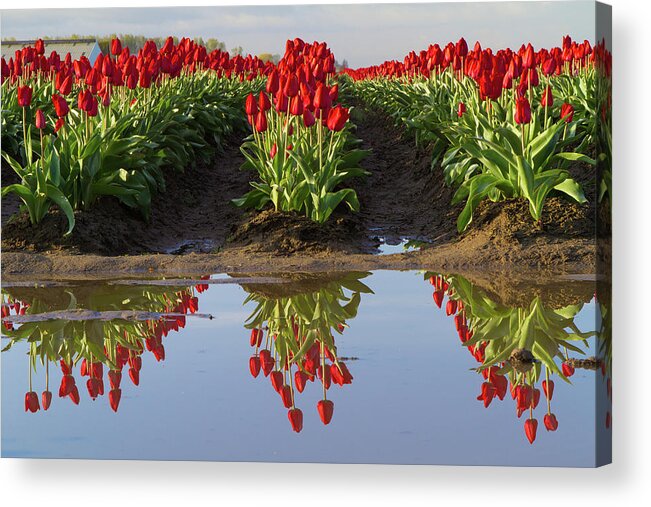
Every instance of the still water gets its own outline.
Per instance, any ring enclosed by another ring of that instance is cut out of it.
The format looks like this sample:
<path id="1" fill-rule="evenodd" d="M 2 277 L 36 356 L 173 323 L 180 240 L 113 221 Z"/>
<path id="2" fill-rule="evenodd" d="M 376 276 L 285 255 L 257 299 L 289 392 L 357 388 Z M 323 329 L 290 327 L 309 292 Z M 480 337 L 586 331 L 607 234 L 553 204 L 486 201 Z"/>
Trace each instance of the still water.
<path id="1" fill-rule="evenodd" d="M 216 274 L 204 280 L 156 281 L 126 280 L 51 283 L 46 286 L 7 283 L 3 288 L 2 365 L 2 457 L 8 457 L 494 465 L 590 467 L 610 460 L 610 343 L 605 306 L 594 297 L 595 283 L 568 279 L 541 290 L 513 287 L 500 294 L 458 276 L 412 271 L 379 271 L 371 273 L 338 273 L 242 280 Z M 50 405 L 45 411 L 43 391 L 52 392 Z"/>

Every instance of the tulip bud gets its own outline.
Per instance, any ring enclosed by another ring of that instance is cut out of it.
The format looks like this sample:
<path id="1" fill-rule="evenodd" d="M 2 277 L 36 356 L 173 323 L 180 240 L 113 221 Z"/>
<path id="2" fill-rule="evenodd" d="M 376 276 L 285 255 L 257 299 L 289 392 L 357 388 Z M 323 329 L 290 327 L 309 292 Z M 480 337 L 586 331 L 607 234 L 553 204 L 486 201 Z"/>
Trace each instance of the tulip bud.
<path id="1" fill-rule="evenodd" d="M 551 379 L 548 383 L 547 380 L 543 380 L 542 383 L 543 391 L 545 395 L 546 398 L 550 401 L 552 400 L 554 389 L 554 383 Z"/>
<path id="2" fill-rule="evenodd" d="M 329 424 L 331 420 L 333 415 L 334 405 L 332 401 L 328 400 L 320 400 L 317 404 L 317 409 L 320 417 L 324 425 Z"/>
<path id="3" fill-rule="evenodd" d="M 121 397 L 121 389 L 112 389 L 109 393 L 109 402 L 111 407 L 114 412 L 117 412 L 119 404 Z"/>
<path id="4" fill-rule="evenodd" d="M 293 403 L 291 388 L 289 385 L 284 385 L 279 392 L 285 408 L 289 408 L 292 407 Z"/>
<path id="5" fill-rule="evenodd" d="M 45 116 L 41 109 L 36 110 L 35 120 L 35 124 L 37 128 L 41 130 L 45 128 L 46 124 L 46 121 Z"/>
<path id="6" fill-rule="evenodd" d="M 302 430 L 303 424 L 303 415 L 301 410 L 297 408 L 288 410 L 288 417 L 293 430 L 298 433 Z"/>
<path id="7" fill-rule="evenodd" d="M 271 384 L 276 392 L 280 392 L 281 388 L 283 387 L 284 381 L 283 373 L 279 371 L 275 371 L 270 374 L 270 376 Z"/>
<path id="8" fill-rule="evenodd" d="M 567 103 L 564 103 L 561 107 L 561 119 L 564 119 L 566 123 L 570 123 L 573 119 L 574 109 L 572 105 Z"/>
<path id="9" fill-rule="evenodd" d="M 108 373 L 109 380 L 110 384 L 112 390 L 119 389 L 121 381 L 122 375 L 121 371 L 117 370 L 110 370 Z"/>
<path id="10" fill-rule="evenodd" d="M 139 371 L 133 368 L 129 368 L 129 376 L 133 384 L 137 386 L 139 385 Z"/>
<path id="11" fill-rule="evenodd" d="M 23 86 L 19 86 L 17 90 L 17 94 L 18 104 L 21 107 L 26 107 L 30 106 L 32 98 L 32 87 L 25 85 Z"/>
<path id="12" fill-rule="evenodd" d="M 466 111 L 467 110 L 465 104 L 462 102 L 461 101 L 458 105 L 457 115 L 460 119 Z"/>
<path id="13" fill-rule="evenodd" d="M 555 415 L 553 414 L 546 414 L 544 417 L 544 424 L 548 432 L 549 431 L 555 431 L 558 427 L 558 422 Z"/>
<path id="14" fill-rule="evenodd" d="M 296 373 L 295 371 L 295 382 L 297 390 L 301 393 L 303 392 L 305 387 L 308 380 L 308 376 L 305 372 L 301 371 L 297 371 Z"/>
<path id="15" fill-rule="evenodd" d="M 524 426 L 526 437 L 532 445 L 536 438 L 537 426 L 537 419 L 526 419 Z"/>
<path id="16" fill-rule="evenodd" d="M 575 368 L 570 364 L 566 362 L 562 362 L 562 370 L 563 374 L 567 377 L 571 377 L 575 372 Z"/>
<path id="17" fill-rule="evenodd" d="M 43 391 L 42 394 L 42 399 L 43 410 L 48 410 L 51 404 L 52 397 L 52 393 L 49 391 Z"/>
<path id="18" fill-rule="evenodd" d="M 529 102 L 526 97 L 521 97 L 516 100 L 516 108 L 514 117 L 516 124 L 528 124 L 531 120 L 531 111 Z"/>
<path id="19" fill-rule="evenodd" d="M 25 411 L 29 411 L 34 413 L 40 409 L 37 392 L 31 391 L 26 393 L 25 398 Z"/>
<path id="20" fill-rule="evenodd" d="M 261 368 L 261 365 L 260 358 L 256 356 L 252 356 L 249 361 L 249 368 L 252 376 L 255 378 L 258 376 Z"/>

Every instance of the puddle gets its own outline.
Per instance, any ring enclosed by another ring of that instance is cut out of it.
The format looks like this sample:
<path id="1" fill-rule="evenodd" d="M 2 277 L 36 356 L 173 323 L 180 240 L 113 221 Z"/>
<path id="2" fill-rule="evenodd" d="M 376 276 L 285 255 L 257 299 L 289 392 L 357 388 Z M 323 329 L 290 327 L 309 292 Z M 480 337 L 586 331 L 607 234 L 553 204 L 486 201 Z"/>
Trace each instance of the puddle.
<path id="1" fill-rule="evenodd" d="M 424 246 L 429 244 L 426 242 L 412 239 L 388 240 L 385 238 L 378 238 L 380 244 L 378 247 L 378 255 L 384 255 L 399 254 L 417 251 Z"/>
<path id="2" fill-rule="evenodd" d="M 78 281 L 30 285 L 5 284 L 2 291 L 2 456 L 132 459 L 563 466 L 590 466 L 609 457 L 607 442 L 610 430 L 611 341 L 608 305 L 594 297 L 595 282 L 579 279 L 556 280 L 545 291 L 517 284 L 518 297 L 493 293 L 460 276 L 418 271 L 380 271 L 237 278 L 217 274 L 202 279 Z M 524 428 L 527 420 L 537 420 L 536 438 L 530 443 Z M 25 410 L 25 399 L 28 392 L 35 393 L 38 411 Z M 542 381 L 555 383 L 551 398 L 545 395 Z"/>

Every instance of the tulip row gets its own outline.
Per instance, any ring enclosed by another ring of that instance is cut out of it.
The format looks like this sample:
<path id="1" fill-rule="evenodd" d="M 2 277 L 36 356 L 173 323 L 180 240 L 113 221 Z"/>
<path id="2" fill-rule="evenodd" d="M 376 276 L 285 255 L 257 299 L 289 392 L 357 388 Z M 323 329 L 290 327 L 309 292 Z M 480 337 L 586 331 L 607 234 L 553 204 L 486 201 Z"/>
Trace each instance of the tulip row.
<path id="1" fill-rule="evenodd" d="M 527 199 L 533 219 L 540 220 L 546 197 L 552 193 L 563 194 L 580 203 L 586 201 L 582 187 L 569 175 L 571 164 L 582 163 L 587 167 L 596 165 L 596 160 L 589 156 L 598 146 L 598 160 L 610 160 L 609 135 L 605 141 L 596 139 L 596 135 L 610 132 L 610 55 L 601 44 L 593 48 L 587 41 L 579 45 L 566 37 L 561 47 L 536 52 L 530 44 L 518 51 L 482 49 L 478 42 L 471 51 L 463 39 L 442 49 L 436 44 L 417 55 L 413 52 L 402 62 L 387 62 L 380 66 L 346 71 L 353 81 L 352 88 L 367 104 L 385 111 L 414 132 L 417 142 L 430 144 L 433 154 L 432 167 L 441 166 L 447 183 L 458 188 L 453 202 L 467 202 L 458 220 L 458 231 L 464 231 L 470 223 L 476 206 L 484 199 L 498 200 L 521 197 Z M 600 196 L 609 192 L 605 177 Z"/>
<path id="2" fill-rule="evenodd" d="M 29 362 L 29 389 L 25 397 L 25 411 L 36 412 L 41 408 L 38 395 L 32 388 L 32 374 L 38 359 L 46 367 L 45 388 L 41 397 L 42 409 L 49 410 L 52 394 L 49 388 L 50 373 L 49 366 L 51 362 L 60 364 L 62 377 L 59 392 L 61 398 L 69 397 L 76 405 L 80 403 L 80 394 L 73 372 L 74 366 L 81 361 L 79 375 L 87 378 L 86 385 L 89 397 L 94 400 L 105 393 L 103 367 L 107 366 L 110 389 L 108 394 L 109 404 L 112 410 L 117 412 L 122 392 L 121 387 L 122 371 L 128 364 L 128 375 L 134 385 L 139 385 L 143 354 L 146 350 L 152 353 L 157 362 L 165 359 L 163 340 L 169 333 L 185 327 L 187 314 L 194 314 L 198 309 L 198 300 L 194 293 L 204 291 L 208 285 L 200 284 L 193 288 L 184 289 L 171 294 L 146 291 L 133 293 L 132 304 L 150 311 L 154 310 L 175 315 L 141 322 L 55 321 L 24 323 L 15 329 L 10 321 L 3 321 L 10 343 L 3 351 L 8 350 L 16 341 L 27 340 L 31 342 Z M 32 304 L 11 299 L 2 305 L 3 318 L 10 315 L 12 310 L 20 315 L 41 313 L 47 309 L 36 299 Z M 62 336 L 72 337 L 70 340 L 61 340 Z"/>
<path id="3" fill-rule="evenodd" d="M 347 326 L 346 321 L 356 316 L 362 293 L 371 293 L 370 289 L 360 281 L 360 275 L 354 275 L 346 279 L 327 284 L 319 290 L 277 299 L 262 298 L 252 293 L 245 302 L 257 301 L 258 305 L 247 321 L 246 327 L 251 329 L 250 344 L 255 351 L 249 362 L 250 373 L 255 378 L 262 372 L 264 376 L 269 378 L 273 388 L 279 394 L 284 407 L 288 409 L 288 417 L 293 431 L 300 432 L 303 426 L 303 412 L 296 405 L 296 391 L 301 394 L 309 382 L 321 381 L 322 398 L 317 404 L 317 411 L 323 424 L 328 425 L 333 417 L 334 405 L 327 395 L 332 383 L 342 386 L 352 383 L 353 377 L 344 361 L 338 358 L 334 333 L 342 334 Z M 352 294 L 346 295 L 344 288 L 350 290 Z"/>
<path id="4" fill-rule="evenodd" d="M 535 441 L 538 423 L 533 414 L 540 401 L 541 391 L 536 385 L 543 378 L 540 384 L 546 400 L 546 412 L 542 421 L 547 431 L 556 431 L 558 424 L 557 416 L 550 410 L 554 389 L 553 373 L 566 382 L 575 373 L 574 360 L 569 357 L 568 350 L 581 355 L 585 354 L 584 350 L 570 342 L 584 342 L 595 332 L 582 332 L 575 327 L 574 320 L 582 305 L 568 307 L 556 310 L 546 309 L 537 297 L 528 308 L 508 308 L 492 301 L 484 294 L 479 292 L 466 280 L 460 276 L 446 277 L 437 274 L 425 273 L 434 289 L 433 298 L 437 307 L 442 308 L 445 296 L 448 300 L 445 305 L 446 315 L 453 316 L 459 339 L 479 364 L 478 370 L 484 378 L 478 399 L 487 408 L 496 397 L 503 401 L 508 390 L 516 404 L 516 414 L 519 419 L 526 412 L 530 413 L 524 425 L 526 437 L 531 444 Z M 607 367 L 607 357 L 599 360 L 602 376 L 606 379 L 608 396 L 611 397 L 611 383 Z"/>
<path id="5" fill-rule="evenodd" d="M 335 69 L 333 55 L 324 43 L 307 44 L 300 39 L 287 40 L 285 53 L 276 68 L 267 76 L 266 89 L 255 96 L 250 93 L 245 102 L 245 111 L 253 132 L 241 148 L 247 160 L 243 167 L 257 171 L 260 181 L 251 183 L 253 190 L 243 197 L 234 201 L 237 205 L 259 209 L 271 203 L 277 211 L 301 213 L 316 222 L 324 223 L 338 205 L 343 203 L 353 210 L 359 210 L 359 204 L 355 190 L 341 187 L 346 180 L 366 173 L 358 165 L 367 152 L 355 148 L 359 142 L 352 137 L 348 109 L 336 103 L 338 96 L 338 85 L 333 83 Z"/>
<path id="6" fill-rule="evenodd" d="M 262 87 L 262 77 L 273 65 L 252 57 L 231 56 L 218 50 L 207 55 L 204 48 L 185 38 L 175 45 L 170 37 L 160 51 L 150 42 L 134 56 L 114 39 L 111 55 L 100 55 L 92 66 L 85 57 L 72 61 L 69 54 L 63 59 L 54 52 L 46 58 L 42 42 L 19 51 L 7 62 L 2 58 L 2 85 L 3 103 L 2 136 L 3 156 L 20 178 L 20 182 L 3 188 L 3 196 L 12 191 L 21 198 L 34 224 L 42 220 L 52 204 L 58 205 L 68 218 L 70 232 L 75 224 L 73 211 L 91 208 L 100 196 L 110 195 L 148 216 L 151 196 L 164 188 L 166 168 L 181 170 L 197 160 L 206 160 L 234 129 L 244 129 L 246 121 L 238 106 L 249 91 Z"/>

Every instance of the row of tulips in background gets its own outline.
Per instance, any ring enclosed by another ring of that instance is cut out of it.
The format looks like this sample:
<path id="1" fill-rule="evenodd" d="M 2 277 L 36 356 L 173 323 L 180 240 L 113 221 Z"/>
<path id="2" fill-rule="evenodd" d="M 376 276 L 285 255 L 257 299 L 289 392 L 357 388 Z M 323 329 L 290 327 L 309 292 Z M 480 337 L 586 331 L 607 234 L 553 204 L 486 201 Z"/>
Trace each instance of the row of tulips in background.
<path id="1" fill-rule="evenodd" d="M 334 402 L 327 396 L 332 383 L 341 387 L 352 383 L 353 377 L 346 364 L 338 355 L 334 335 L 343 333 L 348 320 L 356 317 L 362 294 L 373 292 L 359 280 L 369 273 L 351 275 L 325 284 L 316 291 L 308 291 L 285 297 L 268 297 L 252 292 L 244 303 L 255 302 L 256 307 L 244 326 L 251 329 L 250 344 L 255 350 L 249 361 L 250 374 L 256 379 L 262 371 L 263 377 L 268 377 L 273 388 L 279 394 L 281 403 L 288 411 L 288 418 L 294 432 L 300 432 L 303 427 L 303 411 L 297 405 L 296 395 L 303 392 L 310 382 L 321 384 L 322 399 L 317 402 L 316 410 L 322 423 L 328 425 L 334 415 Z"/>
<path id="2" fill-rule="evenodd" d="M 263 85 L 263 76 L 274 67 L 254 57 L 233 56 L 218 50 L 209 53 L 190 39 L 182 39 L 176 46 L 170 37 L 160 50 L 151 40 L 135 55 L 114 39 L 110 55 L 99 55 L 92 66 L 84 55 L 78 60 L 54 52 L 45 57 L 43 41 L 18 51 L 8 62 L 2 59 L 2 155 L 18 176 L 20 182 L 2 187 L 3 196 L 13 191 L 23 202 L 33 223 L 40 222 L 53 204 L 58 206 L 68 217 L 69 231 L 74 227 L 74 210 L 87 210 L 102 196 L 114 196 L 127 206 L 138 209 L 147 217 L 152 195 L 165 189 L 165 170 L 181 170 L 197 161 L 206 161 L 234 130 L 244 131 L 246 121 L 240 105 L 249 92 L 259 90 Z"/>
<path id="3" fill-rule="evenodd" d="M 514 401 L 517 417 L 527 414 L 524 426 L 525 436 L 532 445 L 537 436 L 538 420 L 533 416 L 544 394 L 543 422 L 547 431 L 556 431 L 559 424 L 557 417 L 552 411 L 555 378 L 569 383 L 577 368 L 598 369 L 605 384 L 608 399 L 611 399 L 610 357 L 602 355 L 604 338 L 594 331 L 581 332 L 573 321 L 584 305 L 572 305 L 557 309 L 546 308 L 539 296 L 535 297 L 528 306 L 517 308 L 505 306 L 492 300 L 488 295 L 461 276 L 446 276 L 426 272 L 425 277 L 434 288 L 433 298 L 437 308 L 445 307 L 446 315 L 453 317 L 456 330 L 462 344 L 478 363 L 476 369 L 484 379 L 477 398 L 487 409 L 496 398 L 503 401 L 508 392 Z M 587 340 L 594 336 L 599 338 L 598 357 L 582 358 L 591 347 Z M 611 411 L 605 413 L 605 424 L 609 429 L 611 422 Z"/>
<path id="4" fill-rule="evenodd" d="M 75 295 L 68 291 L 54 291 L 48 301 L 35 296 L 28 302 L 3 294 L 2 315 L 4 320 L 13 313 L 20 315 L 37 315 L 54 309 L 59 310 L 68 298 L 67 310 L 79 308 L 101 310 L 122 309 L 125 301 L 129 302 L 131 308 L 168 314 L 157 320 L 132 321 L 124 320 L 114 320 L 106 322 L 99 320 L 73 321 L 61 319 L 22 323 L 15 327 L 11 321 L 3 320 L 4 333 L 11 340 L 2 352 L 8 351 L 16 342 L 29 342 L 29 386 L 25 398 L 25 411 L 36 412 L 41 408 L 49 410 L 52 399 L 52 392 L 50 386 L 50 364 L 59 365 L 61 371 L 55 374 L 61 378 L 57 396 L 62 398 L 69 397 L 75 405 L 80 403 L 80 390 L 73 370 L 79 365 L 77 380 L 85 377 L 88 396 L 94 400 L 105 394 L 105 370 L 108 378 L 108 399 L 111 409 L 117 413 L 122 394 L 122 377 L 125 366 L 132 384 L 136 386 L 140 384 L 140 375 L 145 351 L 150 352 L 156 361 L 163 361 L 165 357 L 164 339 L 169 333 L 186 327 L 186 316 L 198 311 L 198 299 L 195 293 L 206 289 L 208 285 L 200 284 L 195 287 L 184 288 L 177 291 L 148 289 L 133 289 L 127 294 L 110 289 L 102 292 L 78 290 Z M 32 380 L 32 371 L 36 372 L 38 364 L 45 368 L 44 386 L 40 398 Z M 29 291 L 22 290 L 20 295 L 29 297 Z"/>
<path id="5" fill-rule="evenodd" d="M 597 165 L 600 184 L 597 195 L 600 200 L 610 194 L 611 126 L 611 55 L 601 43 L 592 48 L 589 42 L 577 43 L 564 36 L 562 47 L 536 50 L 529 44 L 516 51 L 505 49 L 495 52 L 476 43 L 471 51 L 463 38 L 442 48 L 435 44 L 418 54 L 411 52 L 402 62 L 392 61 L 373 67 L 344 71 L 350 78 L 352 91 L 366 103 L 387 113 L 414 133 L 417 142 L 430 145 L 433 153 L 432 168 L 441 167 L 447 184 L 458 188 L 453 201 L 467 203 L 458 219 L 458 230 L 463 231 L 470 224 L 474 210 L 483 199 L 527 198 L 533 220 L 540 221 L 546 197 L 561 193 L 579 203 L 586 201 L 583 188 L 573 177 Z"/>
<path id="6" fill-rule="evenodd" d="M 355 190 L 343 186 L 346 180 L 366 173 L 358 165 L 367 152 L 356 148 L 359 143 L 351 134 L 349 109 L 338 103 L 338 84 L 334 83 L 335 67 L 334 56 L 325 43 L 308 44 L 300 39 L 287 40 L 285 53 L 276 68 L 268 75 L 265 88 L 257 95 L 249 94 L 245 102 L 245 111 L 253 133 L 241 147 L 246 160 L 243 167 L 257 172 L 261 181 L 252 182 L 253 189 L 245 196 L 234 201 L 239 206 L 261 208 L 271 203 L 276 211 L 297 212 L 319 223 L 325 222 L 337 206 L 343 203 L 356 212 L 360 208 Z"/>

